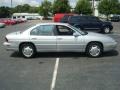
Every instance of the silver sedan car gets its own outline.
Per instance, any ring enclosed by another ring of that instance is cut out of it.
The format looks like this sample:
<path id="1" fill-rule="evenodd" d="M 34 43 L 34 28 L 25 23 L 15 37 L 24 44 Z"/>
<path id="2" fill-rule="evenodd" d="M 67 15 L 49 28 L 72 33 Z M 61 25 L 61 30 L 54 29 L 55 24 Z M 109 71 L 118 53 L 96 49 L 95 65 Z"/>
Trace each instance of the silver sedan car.
<path id="1" fill-rule="evenodd" d="M 90 32 L 85 32 L 78 29 L 68 24 L 60 23 L 40 23 L 42 24 L 38 24 L 24 31 L 19 31 L 11 33 L 7 35 L 6 34 L 4 45 L 6 46 L 7 50 L 11 50 L 18 51 L 26 58 L 30 58 L 35 56 L 37 52 L 84 52 L 89 56 L 94 57 L 98 57 L 104 52 L 112 50 L 116 48 L 117 44 L 117 42 L 109 36 L 96 33 Z"/>

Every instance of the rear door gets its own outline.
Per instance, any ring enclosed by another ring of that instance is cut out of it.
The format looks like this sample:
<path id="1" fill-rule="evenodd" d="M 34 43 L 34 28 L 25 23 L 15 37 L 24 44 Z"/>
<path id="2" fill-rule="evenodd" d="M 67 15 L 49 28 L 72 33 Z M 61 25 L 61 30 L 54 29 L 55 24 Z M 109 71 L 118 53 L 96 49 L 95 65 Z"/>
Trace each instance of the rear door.
<path id="1" fill-rule="evenodd" d="M 52 25 L 41 25 L 33 29 L 30 33 L 30 37 L 31 43 L 32 41 L 35 45 L 38 51 L 43 51 L 41 52 L 48 51 L 46 52 L 51 51 L 56 51 L 57 50 L 56 45 L 56 37 L 54 31 L 54 27 L 56 26 Z"/>
<path id="2" fill-rule="evenodd" d="M 89 29 L 90 28 L 90 24 L 88 23 L 91 23 L 87 20 L 86 16 L 77 16 L 71 20 L 71 24 L 73 20 L 74 22 L 75 20 L 74 25 L 76 27 L 82 29 Z"/>

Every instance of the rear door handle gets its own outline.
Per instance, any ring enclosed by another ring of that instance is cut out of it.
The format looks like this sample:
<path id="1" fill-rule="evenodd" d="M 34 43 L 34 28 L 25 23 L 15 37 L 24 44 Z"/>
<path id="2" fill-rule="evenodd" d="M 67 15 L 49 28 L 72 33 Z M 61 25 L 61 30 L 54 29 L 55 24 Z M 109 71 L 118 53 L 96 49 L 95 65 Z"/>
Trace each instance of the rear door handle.
<path id="1" fill-rule="evenodd" d="M 62 40 L 64 38 L 57 38 L 57 40 Z"/>

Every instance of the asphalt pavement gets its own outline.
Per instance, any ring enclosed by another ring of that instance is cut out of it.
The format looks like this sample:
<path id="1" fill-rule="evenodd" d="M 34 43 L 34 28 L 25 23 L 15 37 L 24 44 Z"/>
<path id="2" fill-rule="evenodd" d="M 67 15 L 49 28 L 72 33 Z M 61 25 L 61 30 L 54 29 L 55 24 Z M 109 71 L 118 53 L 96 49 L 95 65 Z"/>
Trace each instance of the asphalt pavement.
<path id="1" fill-rule="evenodd" d="M 108 35 L 114 38 L 118 43 L 116 50 L 109 52 L 104 53 L 102 57 L 98 58 L 91 58 L 87 57 L 84 53 L 38 53 L 37 57 L 30 59 L 25 59 L 22 57 L 16 52 L 6 51 L 5 47 L 3 45 L 5 35 L 11 32 L 17 31 L 19 30 L 23 30 L 36 24 L 36 23 L 40 23 L 44 21 L 29 21 L 27 22 L 12 26 L 8 26 L 5 28 L 0 29 L 0 90 L 119 90 L 120 88 L 120 39 L 120 35 L 119 30 L 120 26 L 119 23 L 115 23 L 112 25 L 115 25 L 115 29 L 112 34 L 108 34 Z M 51 21 L 46 21 L 49 22 Z"/>

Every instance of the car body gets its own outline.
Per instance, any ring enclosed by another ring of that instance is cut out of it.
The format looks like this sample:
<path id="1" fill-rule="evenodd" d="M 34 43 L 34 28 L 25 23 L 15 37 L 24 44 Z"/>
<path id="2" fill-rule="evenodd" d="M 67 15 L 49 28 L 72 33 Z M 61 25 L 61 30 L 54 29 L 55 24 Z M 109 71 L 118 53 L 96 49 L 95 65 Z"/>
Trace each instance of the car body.
<path id="1" fill-rule="evenodd" d="M 55 14 L 53 20 L 54 18 L 54 22 L 61 22 L 61 19 L 65 16 L 71 16 L 75 14 L 63 13 L 57 13 Z"/>
<path id="2" fill-rule="evenodd" d="M 61 18 L 60 22 L 63 23 L 68 23 L 69 17 L 73 16 L 75 15 L 64 15 L 63 18 Z"/>
<path id="3" fill-rule="evenodd" d="M 75 27 L 79 28 L 83 30 L 88 30 L 98 32 L 106 33 L 110 33 L 112 31 L 113 27 L 112 23 L 110 22 L 105 21 L 101 21 L 98 17 L 92 16 L 87 16 L 85 15 L 81 16 L 77 15 L 79 16 L 72 16 L 68 19 L 68 23 L 75 26 Z"/>
<path id="4" fill-rule="evenodd" d="M 6 46 L 7 50 L 12 50 L 21 52 L 23 56 L 29 58 L 34 56 L 36 52 L 85 52 L 90 55 L 88 56 L 96 57 L 100 56 L 102 53 L 103 52 L 112 50 L 116 48 L 117 43 L 115 40 L 108 36 L 96 33 L 90 32 L 84 32 L 75 27 L 72 26 L 68 24 L 62 23 L 40 23 L 42 24 L 38 24 L 24 31 L 19 31 L 11 33 L 7 35 L 6 34 L 4 45 Z M 26 53 L 31 55 L 25 55 Z M 29 53 L 32 52 L 32 55 Z M 93 54 L 89 53 L 92 52 Z M 97 54 L 94 53 L 96 52 Z"/>
<path id="5" fill-rule="evenodd" d="M 5 23 L 7 25 L 13 25 L 18 23 L 14 20 L 8 19 L 2 19 L 0 22 Z"/>
<path id="6" fill-rule="evenodd" d="M 0 23 L 0 28 L 4 28 L 6 25 L 4 23 Z"/>
<path id="7" fill-rule="evenodd" d="M 18 23 L 16 24 L 21 23 L 26 22 L 24 20 L 20 19 L 11 19 L 14 20 Z"/>
<path id="8" fill-rule="evenodd" d="M 114 15 L 110 18 L 112 22 L 119 22 L 120 20 L 120 15 Z"/>

